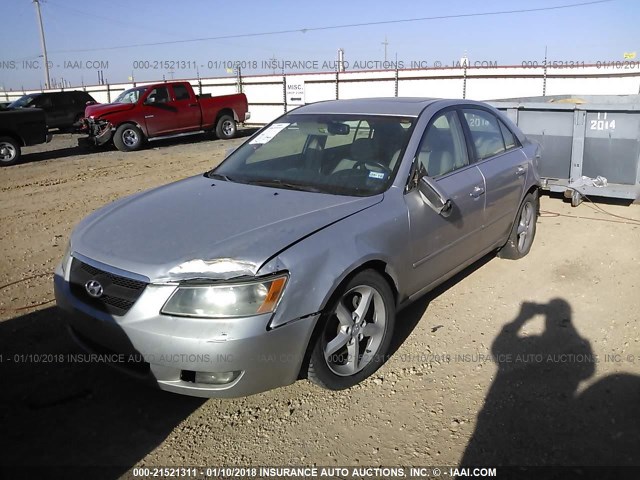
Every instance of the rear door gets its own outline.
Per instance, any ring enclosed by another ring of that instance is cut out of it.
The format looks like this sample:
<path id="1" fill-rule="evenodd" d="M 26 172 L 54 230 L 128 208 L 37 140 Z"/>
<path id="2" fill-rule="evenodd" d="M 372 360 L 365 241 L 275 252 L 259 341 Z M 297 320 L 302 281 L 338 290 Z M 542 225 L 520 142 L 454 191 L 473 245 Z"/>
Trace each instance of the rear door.
<path id="1" fill-rule="evenodd" d="M 485 242 L 492 245 L 503 241 L 509 233 L 522 197 L 527 173 L 528 163 L 517 138 L 502 121 L 493 112 L 475 107 L 462 109 L 463 117 L 471 142 L 477 164 L 484 177 L 486 184 L 485 234 Z"/>
<path id="2" fill-rule="evenodd" d="M 202 121 L 202 116 L 200 106 L 197 99 L 191 92 L 185 84 L 171 84 L 172 104 L 177 109 L 176 116 L 176 127 L 178 131 L 184 131 L 197 130 L 201 127 Z"/>
<path id="3" fill-rule="evenodd" d="M 436 213 L 426 204 L 417 188 L 413 188 L 404 196 L 409 211 L 412 266 L 412 291 L 416 292 L 446 276 L 482 252 L 484 246 L 481 241 L 484 212 L 484 181 L 479 169 L 474 165 L 466 142 L 462 123 L 455 109 L 446 109 L 436 114 L 425 130 L 417 153 L 415 166 L 419 176 L 428 175 L 452 201 L 452 212 L 447 218 Z"/>

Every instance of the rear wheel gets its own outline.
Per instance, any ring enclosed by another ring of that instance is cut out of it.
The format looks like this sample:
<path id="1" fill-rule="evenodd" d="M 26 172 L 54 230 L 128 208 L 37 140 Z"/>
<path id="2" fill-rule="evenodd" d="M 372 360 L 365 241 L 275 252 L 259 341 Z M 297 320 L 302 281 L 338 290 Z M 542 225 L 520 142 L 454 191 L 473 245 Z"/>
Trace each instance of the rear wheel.
<path id="1" fill-rule="evenodd" d="M 498 253 L 499 258 L 512 259 L 518 259 L 527 255 L 531 248 L 536 232 L 536 224 L 538 212 L 539 200 L 537 192 L 533 192 L 526 195 L 521 205 L 514 223 L 508 240 Z"/>
<path id="2" fill-rule="evenodd" d="M 215 129 L 217 137 L 221 139 L 231 139 L 236 135 L 237 129 L 236 123 L 234 119 L 229 115 L 222 115 L 219 119 L 216 125 L 216 129 Z"/>
<path id="3" fill-rule="evenodd" d="M 355 275 L 341 290 L 338 296 L 322 319 L 321 330 L 312 351 L 307 374 L 309 379 L 322 387 L 333 390 L 346 389 L 362 381 L 376 371 L 386 360 L 394 328 L 395 316 L 395 304 L 393 294 L 386 280 L 374 270 L 365 270 Z"/>
<path id="4" fill-rule="evenodd" d="M 125 152 L 130 151 L 134 151 L 140 149 L 144 141 L 144 135 L 138 127 L 132 124 L 124 124 L 117 128 L 113 140 L 114 144 L 118 150 Z"/>
<path id="5" fill-rule="evenodd" d="M 20 146 L 17 141 L 10 137 L 0 137 L 0 166 L 6 166 L 13 165 L 19 162 L 21 157 L 21 151 Z"/>

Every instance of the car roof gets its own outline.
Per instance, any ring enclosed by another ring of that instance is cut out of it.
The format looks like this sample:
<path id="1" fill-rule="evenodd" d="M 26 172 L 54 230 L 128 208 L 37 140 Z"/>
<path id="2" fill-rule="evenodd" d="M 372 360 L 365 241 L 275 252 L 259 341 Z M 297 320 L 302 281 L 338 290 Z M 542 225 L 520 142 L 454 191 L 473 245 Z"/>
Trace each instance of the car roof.
<path id="1" fill-rule="evenodd" d="M 361 114 L 405 116 L 416 117 L 429 105 L 440 100 L 435 98 L 391 97 L 383 97 L 381 98 L 364 98 L 356 99 L 323 101 L 303 106 L 290 113 L 293 114 Z"/>

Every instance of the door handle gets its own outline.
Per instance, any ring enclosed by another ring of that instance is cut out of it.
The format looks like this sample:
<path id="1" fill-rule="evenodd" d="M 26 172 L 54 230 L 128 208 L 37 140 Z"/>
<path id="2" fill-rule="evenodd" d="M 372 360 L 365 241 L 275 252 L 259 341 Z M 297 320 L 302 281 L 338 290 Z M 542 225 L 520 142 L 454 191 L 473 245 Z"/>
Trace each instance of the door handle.
<path id="1" fill-rule="evenodd" d="M 189 104 L 189 107 L 198 107 L 198 106 L 197 102 L 196 104 Z"/>
<path id="2" fill-rule="evenodd" d="M 475 186 L 470 194 L 471 197 L 476 198 L 477 198 L 484 194 L 485 192 L 484 188 L 479 186 Z"/>
<path id="3" fill-rule="evenodd" d="M 516 170 L 516 174 L 517 176 L 521 176 L 525 174 L 526 172 L 526 168 L 523 166 L 518 166 Z"/>

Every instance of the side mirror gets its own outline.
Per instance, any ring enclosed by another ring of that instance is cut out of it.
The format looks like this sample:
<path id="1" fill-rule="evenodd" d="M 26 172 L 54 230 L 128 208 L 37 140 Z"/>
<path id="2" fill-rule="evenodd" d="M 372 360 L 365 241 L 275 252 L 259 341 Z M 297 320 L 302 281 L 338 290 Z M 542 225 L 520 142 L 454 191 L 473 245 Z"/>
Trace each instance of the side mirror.
<path id="1" fill-rule="evenodd" d="M 446 218 L 451 214 L 452 208 L 452 202 L 446 194 L 431 178 L 425 176 L 419 179 L 418 188 L 425 202 L 439 215 Z"/>
<path id="2" fill-rule="evenodd" d="M 154 96 L 150 96 L 149 98 L 148 96 L 144 103 L 147 104 L 152 104 L 156 102 L 156 97 Z"/>

